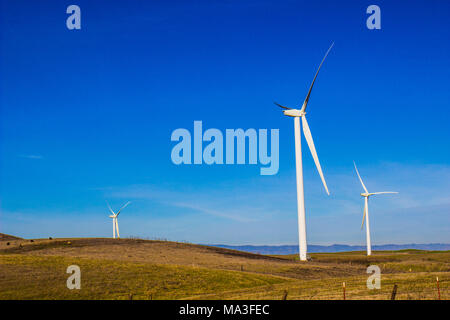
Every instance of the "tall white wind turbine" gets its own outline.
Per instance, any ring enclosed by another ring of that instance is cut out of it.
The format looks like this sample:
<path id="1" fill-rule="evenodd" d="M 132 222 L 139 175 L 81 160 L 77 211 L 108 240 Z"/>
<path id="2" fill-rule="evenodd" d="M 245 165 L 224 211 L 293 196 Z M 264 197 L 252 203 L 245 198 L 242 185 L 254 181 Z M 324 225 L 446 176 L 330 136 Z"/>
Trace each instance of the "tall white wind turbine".
<path id="1" fill-rule="evenodd" d="M 328 188 L 323 175 L 310 130 L 306 118 L 306 109 L 312 89 L 318 74 L 323 63 L 334 44 L 333 42 L 325 55 L 315 75 L 301 109 L 288 108 L 275 102 L 275 104 L 284 109 L 283 112 L 286 116 L 294 117 L 295 145 L 296 167 L 297 194 L 299 241 L 299 252 L 300 260 L 305 261 L 307 260 L 307 251 L 306 230 L 304 196 L 302 160 L 300 124 L 300 117 L 302 121 L 303 132 L 323 184 L 328 195 L 329 195 Z"/>
<path id="2" fill-rule="evenodd" d="M 112 210 L 109 204 L 110 203 L 107 203 L 108 207 L 112 214 L 108 217 L 112 218 L 113 224 L 113 237 L 115 240 L 116 236 L 116 232 L 117 234 L 117 238 L 120 238 L 118 223 L 118 216 L 122 209 L 123 209 L 131 203 L 132 202 L 128 202 L 120 208 L 116 213 Z"/>
<path id="3" fill-rule="evenodd" d="M 364 184 L 356 166 L 356 163 L 354 162 L 355 169 L 362 186 L 365 192 L 360 194 L 364 199 L 365 203 L 364 206 L 363 221 L 362 219 L 361 229 L 363 228 L 364 222 L 365 220 L 366 222 L 366 233 L 367 251 L 367 255 L 370 256 L 371 254 L 371 245 L 370 230 L 369 217 L 368 204 L 368 200 L 371 195 L 382 194 L 395 194 L 399 192 L 390 192 L 392 191 L 381 192 L 369 193 L 365 185 Z"/>

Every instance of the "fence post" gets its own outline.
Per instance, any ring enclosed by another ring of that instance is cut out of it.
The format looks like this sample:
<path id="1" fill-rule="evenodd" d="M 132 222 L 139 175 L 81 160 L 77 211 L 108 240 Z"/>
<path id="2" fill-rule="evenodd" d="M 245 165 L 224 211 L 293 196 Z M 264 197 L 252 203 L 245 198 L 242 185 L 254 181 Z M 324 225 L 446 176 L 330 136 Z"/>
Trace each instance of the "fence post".
<path id="1" fill-rule="evenodd" d="M 395 300 L 397 291 L 397 286 L 395 283 L 393 289 L 391 296 L 391 300 Z"/>
<path id="2" fill-rule="evenodd" d="M 439 279 L 440 278 L 436 277 L 437 284 L 438 296 L 438 300 L 441 300 L 440 294 Z"/>
<path id="3" fill-rule="evenodd" d="M 345 292 L 346 286 L 344 281 L 343 284 L 343 300 L 346 300 L 346 290 Z"/>

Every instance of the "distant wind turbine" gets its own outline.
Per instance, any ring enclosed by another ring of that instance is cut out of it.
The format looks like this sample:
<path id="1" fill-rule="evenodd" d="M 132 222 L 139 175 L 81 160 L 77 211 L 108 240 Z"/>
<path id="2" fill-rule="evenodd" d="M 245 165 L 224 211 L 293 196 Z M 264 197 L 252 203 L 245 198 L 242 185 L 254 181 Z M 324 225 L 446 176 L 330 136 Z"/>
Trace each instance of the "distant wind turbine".
<path id="1" fill-rule="evenodd" d="M 363 217 L 361 228 L 362 229 L 364 224 L 364 220 L 366 220 L 366 231 L 367 251 L 367 255 L 370 256 L 371 254 L 371 245 L 370 230 L 369 217 L 368 204 L 368 200 L 371 195 L 382 194 L 396 194 L 399 192 L 389 192 L 391 191 L 381 192 L 369 193 L 366 187 L 365 186 L 356 166 L 356 163 L 354 162 L 355 169 L 362 186 L 365 192 L 366 193 L 361 193 L 360 195 L 365 198 L 365 201 Z"/>
<path id="2" fill-rule="evenodd" d="M 116 232 L 117 234 L 117 238 L 120 238 L 118 223 L 118 216 L 122 209 L 123 209 L 131 203 L 132 202 L 128 202 L 124 205 L 115 213 L 110 206 L 108 202 L 107 203 L 108 207 L 112 214 L 108 217 L 112 218 L 113 224 L 113 237 L 115 240 L 116 236 Z"/>
<path id="3" fill-rule="evenodd" d="M 305 115 L 307 106 L 311 92 L 317 76 L 322 65 L 327 56 L 334 44 L 333 42 L 325 55 L 315 75 L 301 109 L 294 109 L 283 106 L 275 102 L 276 105 L 284 109 L 283 112 L 286 116 L 294 117 L 295 144 L 296 166 L 297 194 L 298 216 L 299 240 L 299 252 L 300 260 L 305 261 L 307 260 L 307 251 L 306 230 L 304 196 L 302 160 L 300 124 L 300 118 L 302 119 L 303 131 L 306 140 L 318 171 L 326 191 L 329 196 L 329 192 L 322 171 L 316 151 L 313 140 Z"/>

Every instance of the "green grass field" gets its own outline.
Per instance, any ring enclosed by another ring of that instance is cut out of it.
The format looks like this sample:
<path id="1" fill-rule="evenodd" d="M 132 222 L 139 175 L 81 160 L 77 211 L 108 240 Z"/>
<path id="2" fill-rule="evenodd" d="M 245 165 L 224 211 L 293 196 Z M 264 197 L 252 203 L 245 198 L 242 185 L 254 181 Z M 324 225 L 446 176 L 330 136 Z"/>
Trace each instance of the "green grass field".
<path id="1" fill-rule="evenodd" d="M 289 299 L 343 299 L 342 283 L 346 282 L 346 299 L 389 299 L 395 283 L 398 287 L 396 299 L 438 299 L 436 276 L 440 279 L 440 299 L 449 299 L 450 267 L 450 252 L 436 252 L 413 250 L 375 252 L 369 259 L 363 252 L 332 253 L 312 254 L 312 262 L 299 262 L 296 256 L 264 256 L 219 248 L 172 242 L 125 239 L 81 239 L 27 240 L 16 239 L 8 241 L 0 241 L 0 299 L 131 299 L 183 299 Z M 381 268 L 381 289 L 369 290 L 366 285 L 367 278 L 366 267 L 375 264 Z M 69 290 L 65 283 L 70 275 L 65 272 L 69 265 L 78 265 L 81 270 L 81 290 Z"/>

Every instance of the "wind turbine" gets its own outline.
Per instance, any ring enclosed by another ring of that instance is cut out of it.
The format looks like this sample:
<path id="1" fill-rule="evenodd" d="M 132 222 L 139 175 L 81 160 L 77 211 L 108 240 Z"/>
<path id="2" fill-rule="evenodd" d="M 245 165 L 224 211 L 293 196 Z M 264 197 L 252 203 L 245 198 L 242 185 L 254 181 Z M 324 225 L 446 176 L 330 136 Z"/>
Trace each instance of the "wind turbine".
<path id="1" fill-rule="evenodd" d="M 118 218 L 117 218 L 122 209 L 123 209 L 131 203 L 129 200 L 125 205 L 124 205 L 115 213 L 111 208 L 108 202 L 107 203 L 108 207 L 112 214 L 108 217 L 112 218 L 113 224 L 113 237 L 115 240 L 116 236 L 116 231 L 117 233 L 117 238 L 120 238 L 118 223 Z"/>
<path id="2" fill-rule="evenodd" d="M 371 247 L 370 228 L 369 219 L 368 204 L 368 200 L 371 195 L 382 194 L 395 194 L 399 192 L 393 192 L 389 191 L 385 192 L 381 192 L 369 193 L 366 187 L 365 186 L 356 166 L 356 163 L 354 162 L 355 169 L 362 186 L 365 192 L 366 193 L 361 193 L 360 195 L 365 198 L 365 202 L 364 209 L 363 218 L 361 226 L 361 231 L 362 229 L 364 224 L 364 220 L 366 220 L 366 227 L 367 255 L 370 256 L 371 254 Z"/>
<path id="3" fill-rule="evenodd" d="M 297 193 L 298 220 L 299 238 L 299 252 L 300 260 L 305 261 L 307 260 L 307 251 L 306 230 L 304 196 L 303 177 L 301 144 L 300 121 L 300 117 L 302 121 L 303 132 L 318 171 L 326 191 L 329 196 L 328 188 L 324 178 L 318 157 L 315 148 L 312 136 L 305 116 L 306 114 L 306 109 L 313 86 L 320 69 L 323 63 L 334 44 L 333 42 L 325 55 L 315 75 L 301 109 L 294 109 L 283 106 L 275 102 L 276 105 L 284 109 L 283 112 L 286 116 L 294 117 L 295 145 L 296 167 Z"/>

